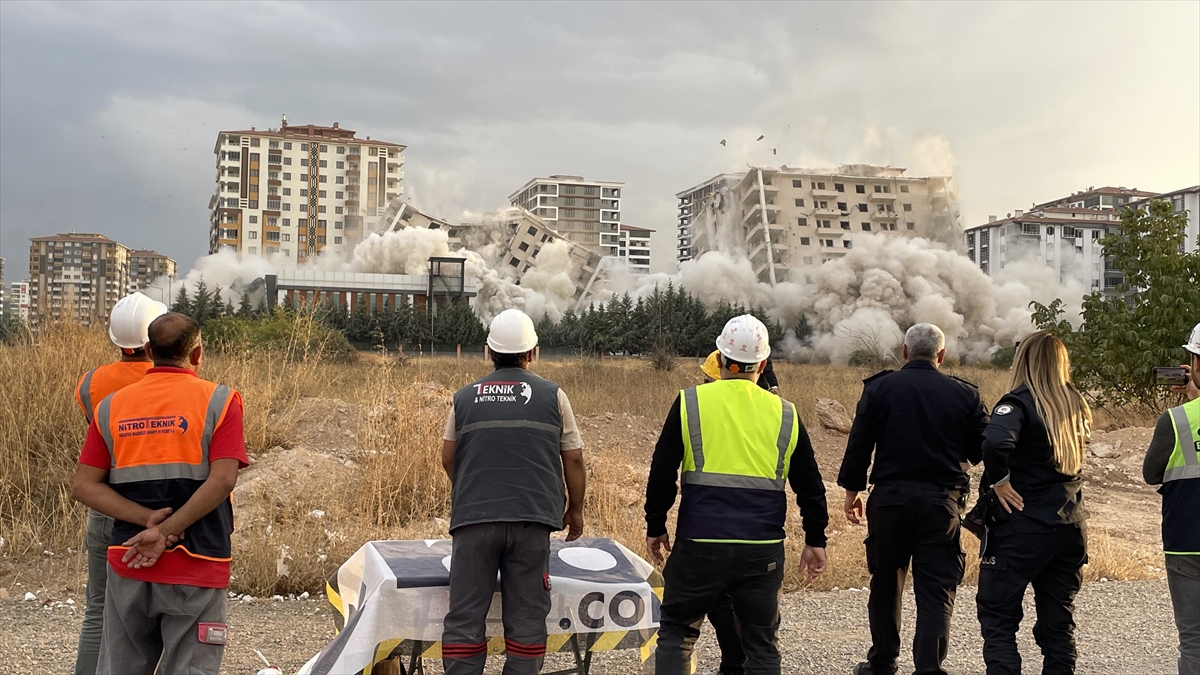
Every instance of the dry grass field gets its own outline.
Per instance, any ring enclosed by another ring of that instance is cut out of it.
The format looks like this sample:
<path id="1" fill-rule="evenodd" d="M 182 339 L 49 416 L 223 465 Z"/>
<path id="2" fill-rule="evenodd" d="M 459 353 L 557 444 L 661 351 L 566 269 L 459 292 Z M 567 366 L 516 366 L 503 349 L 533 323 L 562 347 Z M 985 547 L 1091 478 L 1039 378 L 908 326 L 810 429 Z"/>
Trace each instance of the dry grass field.
<path id="1" fill-rule="evenodd" d="M 397 359 L 366 354 L 348 365 L 293 358 L 285 353 L 208 354 L 201 375 L 237 388 L 244 395 L 247 448 L 255 464 L 244 472 L 234 499 L 238 515 L 233 590 L 257 595 L 321 590 L 325 578 L 363 542 L 374 539 L 445 536 L 449 487 L 437 455 L 451 391 L 488 372 L 488 365 L 478 357 Z M 86 428 L 71 394 L 81 373 L 116 356 L 103 332 L 65 327 L 43 333 L 36 346 L 0 347 L 0 588 L 18 577 L 65 576 L 73 584 L 83 577 L 81 545 L 84 508 L 70 500 L 69 483 Z M 538 361 L 534 371 L 559 383 L 567 391 L 584 425 L 589 471 L 587 535 L 614 537 L 636 552 L 643 551 L 642 492 L 655 432 L 678 390 L 696 383 L 698 367 L 688 358 L 670 372 L 654 371 L 647 361 L 631 359 L 570 359 Z M 836 399 L 853 412 L 865 373 L 848 367 L 777 364 L 785 396 L 796 403 L 813 436 L 821 468 L 831 492 L 829 571 L 812 585 L 816 589 L 862 587 L 867 580 L 861 541 L 866 529 L 849 525 L 840 514 L 841 494 L 832 486 L 845 437 L 817 428 L 813 407 L 816 396 Z M 1155 575 L 1155 551 L 1108 535 L 1093 523 L 1089 578 L 1134 579 Z M 1004 392 L 1007 374 L 993 369 L 953 368 L 950 372 L 979 385 L 985 402 L 993 403 Z M 1099 412 L 1100 428 L 1126 426 L 1131 420 Z M 791 552 L 801 542 L 798 512 L 789 518 Z M 786 586 L 794 591 L 803 585 L 791 569 Z M 968 535 L 963 546 L 970 553 L 978 548 Z"/>

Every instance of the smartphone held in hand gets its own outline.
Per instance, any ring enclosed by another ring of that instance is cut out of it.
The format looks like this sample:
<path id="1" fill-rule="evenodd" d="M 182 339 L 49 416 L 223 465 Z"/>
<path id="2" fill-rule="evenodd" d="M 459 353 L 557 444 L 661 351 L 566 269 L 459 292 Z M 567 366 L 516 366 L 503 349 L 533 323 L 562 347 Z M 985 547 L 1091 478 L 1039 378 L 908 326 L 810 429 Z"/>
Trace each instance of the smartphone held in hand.
<path id="1" fill-rule="evenodd" d="M 1187 384 L 1189 377 L 1187 370 L 1181 367 L 1156 367 L 1152 369 L 1152 381 L 1154 385 L 1169 386 L 1183 386 Z"/>

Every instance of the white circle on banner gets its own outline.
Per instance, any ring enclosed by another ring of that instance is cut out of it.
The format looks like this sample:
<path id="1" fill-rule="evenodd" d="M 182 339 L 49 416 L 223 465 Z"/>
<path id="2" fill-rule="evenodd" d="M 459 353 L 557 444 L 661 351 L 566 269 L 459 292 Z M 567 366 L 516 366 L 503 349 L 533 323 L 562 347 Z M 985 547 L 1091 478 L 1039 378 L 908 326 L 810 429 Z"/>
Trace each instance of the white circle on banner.
<path id="1" fill-rule="evenodd" d="M 561 560 L 571 566 L 580 569 L 591 571 L 602 571 L 612 569 L 617 566 L 617 560 L 608 552 L 600 549 L 585 547 L 562 548 L 558 555 Z"/>
<path id="2" fill-rule="evenodd" d="M 441 562 L 447 571 L 451 571 L 451 562 L 452 556 L 447 555 L 443 558 Z"/>

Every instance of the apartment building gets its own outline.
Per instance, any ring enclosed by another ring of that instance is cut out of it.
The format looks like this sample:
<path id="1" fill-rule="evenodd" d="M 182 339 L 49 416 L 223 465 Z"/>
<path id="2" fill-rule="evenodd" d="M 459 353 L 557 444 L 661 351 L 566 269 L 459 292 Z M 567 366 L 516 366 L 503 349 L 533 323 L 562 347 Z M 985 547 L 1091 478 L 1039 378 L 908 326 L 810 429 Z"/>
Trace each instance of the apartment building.
<path id="1" fill-rule="evenodd" d="M 1064 197 L 1033 206 L 1031 210 L 1054 207 L 1089 208 L 1112 210 L 1120 209 L 1133 201 L 1142 200 L 1157 196 L 1154 192 L 1141 191 L 1136 188 L 1114 187 L 1108 186 L 1097 188 L 1093 186 Z"/>
<path id="2" fill-rule="evenodd" d="M 371 233 L 384 228 L 383 213 L 390 201 L 403 195 L 404 145 L 370 138 L 357 138 L 355 131 L 341 128 L 336 121 L 329 127 L 311 125 L 291 126 L 285 116 L 279 129 L 220 131 L 215 142 L 216 184 L 210 203 L 209 253 L 228 249 L 242 254 L 279 256 L 294 262 L 303 262 L 322 253 L 346 253 Z"/>
<path id="3" fill-rule="evenodd" d="M 163 277 L 174 278 L 177 273 L 177 262 L 169 257 L 152 250 L 136 250 L 129 253 L 129 262 L 130 292 L 137 291 L 149 287 L 156 278 Z"/>
<path id="4" fill-rule="evenodd" d="M 620 200 L 624 182 L 589 181 L 580 176 L 552 175 L 547 178 L 534 178 L 508 197 L 511 205 L 524 209 L 541 219 L 562 236 L 602 256 L 618 256 L 620 244 Z"/>
<path id="5" fill-rule="evenodd" d="M 99 234 L 70 232 L 51 236 L 32 238 L 29 259 L 29 312 L 34 319 L 53 321 L 75 320 L 88 326 L 94 321 L 106 323 L 113 305 L 128 292 L 130 284 L 130 248 Z"/>
<path id="6" fill-rule="evenodd" d="M 0 315 L 6 314 L 8 305 L 7 298 L 6 289 L 3 283 L 5 266 L 5 258 L 0 256 Z"/>
<path id="7" fill-rule="evenodd" d="M 1182 251 L 1195 251 L 1200 250 L 1200 185 L 1190 187 L 1150 197 L 1128 202 L 1129 208 L 1144 208 L 1150 200 L 1157 199 L 1166 200 L 1171 202 L 1174 213 L 1187 212 L 1187 220 L 1182 247 Z"/>
<path id="8" fill-rule="evenodd" d="M 28 322 L 30 314 L 31 299 L 29 290 L 30 286 L 30 281 L 25 281 L 13 282 L 9 285 L 5 308 L 5 312 L 7 316 L 18 318 L 21 322 Z"/>
<path id="9" fill-rule="evenodd" d="M 945 239 L 958 224 L 950 177 L 908 177 L 903 168 L 843 164 L 836 169 L 763 168 L 737 174 L 723 174 L 675 195 L 679 200 L 678 259 L 682 262 L 712 250 L 739 250 L 749 258 L 760 281 L 771 283 L 786 281 L 812 284 L 812 273 L 824 262 L 842 257 L 853 247 L 854 238 L 870 233 Z"/>
<path id="10" fill-rule="evenodd" d="M 651 254 L 650 241 L 652 230 L 628 225 L 620 224 L 619 257 L 625 261 L 629 269 L 637 273 L 649 273 L 651 268 Z"/>
<path id="11" fill-rule="evenodd" d="M 1054 270 L 1060 284 L 1074 279 L 1081 284 L 1086 294 L 1094 290 L 1112 291 L 1122 280 L 1122 275 L 1105 260 L 1100 240 L 1109 233 L 1120 229 L 1119 214 L 1111 208 L 1063 206 L 1042 206 L 1026 212 L 1019 210 L 1000 218 L 989 216 L 989 223 L 965 229 L 964 236 L 967 256 L 986 274 L 994 276 L 1009 266 L 1018 263 L 1042 264 Z"/>

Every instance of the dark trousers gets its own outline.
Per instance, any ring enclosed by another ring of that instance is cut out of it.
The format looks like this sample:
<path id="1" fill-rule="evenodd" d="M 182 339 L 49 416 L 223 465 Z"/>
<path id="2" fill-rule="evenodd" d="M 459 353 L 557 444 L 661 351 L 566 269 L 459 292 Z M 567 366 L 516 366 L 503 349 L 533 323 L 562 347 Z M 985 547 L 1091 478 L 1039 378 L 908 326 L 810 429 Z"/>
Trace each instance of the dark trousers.
<path id="1" fill-rule="evenodd" d="M 780 675 L 781 663 L 777 643 L 777 634 L 780 620 L 779 607 L 784 568 L 784 544 L 712 544 L 680 539 L 664 567 L 664 591 L 656 656 L 656 675 L 683 675 L 689 672 L 692 653 L 706 613 L 718 606 L 723 595 L 730 596 L 745 655 L 744 670 L 745 675 Z"/>
<path id="2" fill-rule="evenodd" d="M 987 675 L 1021 675 L 1021 661 L 1016 636 L 1023 614 L 1022 604 L 1026 588 L 1032 583 L 1037 615 L 1033 635 L 1043 654 L 1042 675 L 1067 675 L 1074 672 L 1077 658 L 1073 601 L 1082 584 L 1082 567 L 1087 561 L 1086 524 L 1047 525 L 1015 513 L 1008 521 L 989 528 L 988 546 L 981 560 L 977 598 L 977 612 L 984 641 L 983 653 Z"/>
<path id="3" fill-rule="evenodd" d="M 1173 607 L 1175 620 L 1179 636 L 1179 649 L 1178 672 L 1182 675 L 1200 673 L 1200 555 L 1166 555 L 1167 580 Z"/>
<path id="4" fill-rule="evenodd" d="M 965 571 L 965 556 L 960 545 L 960 519 L 959 494 L 932 486 L 906 484 L 875 486 L 867 501 L 868 534 L 866 552 L 871 581 L 868 612 L 872 644 L 867 657 L 875 675 L 895 674 L 900 645 L 901 603 L 904 586 L 911 565 L 917 610 L 913 655 L 916 675 L 945 675 L 941 665 L 947 654 L 951 620 L 956 591 Z"/>
<path id="5" fill-rule="evenodd" d="M 721 659 L 719 669 L 719 675 L 744 675 L 745 652 L 742 647 L 740 631 L 734 610 L 732 597 L 727 593 L 719 598 L 716 604 L 708 612 L 707 617 L 713 628 L 721 653 Z"/>
<path id="6" fill-rule="evenodd" d="M 541 524 L 496 522 L 458 527 L 453 532 L 448 613 L 444 621 L 442 654 L 445 675 L 482 675 L 485 666 L 487 650 L 486 619 L 496 588 L 496 579 L 499 572 L 506 657 L 503 675 L 535 675 L 540 672 L 545 653 L 547 635 L 546 618 L 551 608 L 550 590 L 548 586 L 550 527 Z"/>

